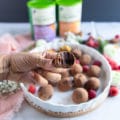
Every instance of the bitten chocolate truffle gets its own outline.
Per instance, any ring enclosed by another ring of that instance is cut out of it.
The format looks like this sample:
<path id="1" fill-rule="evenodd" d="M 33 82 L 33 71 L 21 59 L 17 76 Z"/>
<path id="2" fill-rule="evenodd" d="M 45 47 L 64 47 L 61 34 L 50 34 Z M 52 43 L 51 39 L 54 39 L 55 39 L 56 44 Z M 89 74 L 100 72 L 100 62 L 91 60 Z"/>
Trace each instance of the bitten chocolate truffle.
<path id="1" fill-rule="evenodd" d="M 84 87 L 86 88 L 84 89 L 91 90 L 91 89 L 94 90 L 98 90 L 100 86 L 100 80 L 99 79 L 95 77 L 90 77 L 92 78 L 89 78 Z"/>
<path id="2" fill-rule="evenodd" d="M 63 92 L 70 90 L 72 87 L 72 79 L 71 81 L 70 77 L 66 77 L 68 78 L 64 78 L 60 81 L 59 81 L 58 85 L 58 89 Z"/>
<path id="3" fill-rule="evenodd" d="M 66 68 L 70 67 L 74 64 L 75 60 L 75 59 L 74 55 L 70 52 L 65 51 L 63 52 L 59 52 L 56 57 L 57 58 L 53 59 L 53 65 L 56 67 L 61 67 Z"/>
<path id="4" fill-rule="evenodd" d="M 83 87 L 86 82 L 87 82 L 87 78 L 84 74 L 80 73 L 78 75 L 77 73 L 74 77 L 74 87 Z"/>
<path id="5" fill-rule="evenodd" d="M 80 64 L 76 64 L 76 63 L 71 67 L 70 72 L 71 73 L 69 74 L 74 75 L 78 73 L 81 73 L 83 70 L 81 65 Z"/>
<path id="6" fill-rule="evenodd" d="M 77 59 L 79 59 L 82 54 L 81 50 L 77 48 L 73 48 L 75 49 L 72 49 L 72 52 Z"/>
<path id="7" fill-rule="evenodd" d="M 83 88 L 76 88 L 73 93 L 72 96 L 73 103 L 74 101 L 77 105 L 78 104 L 88 101 L 88 92 Z"/>
<path id="8" fill-rule="evenodd" d="M 99 77 L 101 72 L 101 68 L 96 65 L 92 65 L 89 69 L 88 71 L 88 75 L 91 76 Z"/>
<path id="9" fill-rule="evenodd" d="M 90 64 L 92 60 L 91 56 L 87 54 L 83 54 L 80 58 L 79 61 L 80 59 L 80 64 L 85 65 L 86 65 Z"/>
<path id="10" fill-rule="evenodd" d="M 38 93 L 39 98 L 43 100 L 47 100 L 51 98 L 53 94 L 54 90 L 52 86 L 50 85 L 46 85 L 48 86 L 41 87 L 39 88 Z"/>

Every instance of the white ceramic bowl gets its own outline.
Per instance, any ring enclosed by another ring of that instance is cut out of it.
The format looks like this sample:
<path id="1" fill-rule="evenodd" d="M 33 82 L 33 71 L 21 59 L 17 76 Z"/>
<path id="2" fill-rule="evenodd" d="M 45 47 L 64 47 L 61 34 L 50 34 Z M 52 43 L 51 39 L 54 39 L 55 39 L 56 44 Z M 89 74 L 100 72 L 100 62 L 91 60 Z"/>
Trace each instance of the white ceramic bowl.
<path id="1" fill-rule="evenodd" d="M 68 43 L 62 42 L 59 43 L 53 43 L 43 47 L 39 49 L 35 49 L 31 52 L 38 52 L 43 51 L 47 49 L 53 48 L 55 49 L 60 47 L 64 45 L 68 45 L 72 47 L 76 47 L 80 48 L 83 52 L 90 54 L 93 58 L 101 61 L 102 65 L 102 70 L 103 70 L 102 74 L 100 78 L 101 84 L 101 86 L 97 93 L 98 94 L 97 97 L 84 103 L 78 104 L 74 104 L 72 101 L 71 96 L 73 91 L 72 90 L 68 92 L 60 92 L 56 89 L 53 96 L 50 100 L 46 101 L 44 101 L 38 98 L 37 96 L 30 94 L 22 82 L 21 87 L 23 89 L 25 96 L 27 100 L 31 105 L 45 113 L 49 114 L 53 116 L 62 117 L 70 117 L 79 115 L 90 111 L 97 107 L 100 104 L 105 100 L 108 95 L 110 85 L 111 81 L 111 69 L 108 63 L 104 57 L 98 52 L 92 48 L 82 45 Z"/>

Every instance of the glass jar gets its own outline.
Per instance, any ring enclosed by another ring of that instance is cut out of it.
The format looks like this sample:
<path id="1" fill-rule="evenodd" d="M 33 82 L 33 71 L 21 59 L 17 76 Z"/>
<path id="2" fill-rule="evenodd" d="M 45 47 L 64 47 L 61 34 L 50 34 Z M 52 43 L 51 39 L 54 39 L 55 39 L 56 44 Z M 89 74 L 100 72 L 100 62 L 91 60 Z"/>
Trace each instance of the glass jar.
<path id="1" fill-rule="evenodd" d="M 59 9 L 59 34 L 60 36 L 64 36 L 66 32 L 72 32 L 76 34 L 80 32 L 81 24 L 82 8 L 82 0 L 57 0 L 57 3 L 59 7 L 58 11 Z"/>
<path id="2" fill-rule="evenodd" d="M 29 9 L 29 17 L 31 25 L 33 39 L 35 40 L 44 39 L 48 42 L 52 41 L 56 36 L 56 23 L 55 8 L 55 1 L 53 0 L 32 0 L 27 3 L 27 5 Z"/>

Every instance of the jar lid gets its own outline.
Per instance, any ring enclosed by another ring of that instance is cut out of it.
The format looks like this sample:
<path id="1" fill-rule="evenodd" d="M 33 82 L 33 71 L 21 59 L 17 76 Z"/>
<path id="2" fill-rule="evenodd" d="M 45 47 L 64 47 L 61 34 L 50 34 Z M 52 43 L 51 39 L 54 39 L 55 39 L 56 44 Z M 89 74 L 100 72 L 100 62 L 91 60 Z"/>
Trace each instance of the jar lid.
<path id="1" fill-rule="evenodd" d="M 56 5 L 55 4 L 55 0 L 31 0 L 27 2 L 27 6 L 31 8 L 46 8 L 52 6 Z"/>
<path id="2" fill-rule="evenodd" d="M 69 6 L 71 6 L 82 3 L 83 0 L 56 0 L 58 5 Z"/>

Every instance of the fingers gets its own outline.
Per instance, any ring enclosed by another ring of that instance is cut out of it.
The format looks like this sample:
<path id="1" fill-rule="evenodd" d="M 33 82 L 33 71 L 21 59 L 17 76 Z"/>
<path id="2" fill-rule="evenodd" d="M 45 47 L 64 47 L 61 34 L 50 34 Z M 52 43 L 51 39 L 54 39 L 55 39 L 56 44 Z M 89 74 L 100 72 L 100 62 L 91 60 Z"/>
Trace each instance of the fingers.
<path id="1" fill-rule="evenodd" d="M 57 73 L 49 72 L 51 71 L 38 70 L 37 72 L 41 75 L 46 79 L 48 80 L 48 82 L 54 86 L 56 86 L 59 81 L 60 81 L 62 77 L 61 74 Z"/>
<path id="2" fill-rule="evenodd" d="M 54 57 L 55 59 L 56 53 L 54 54 L 45 52 L 43 53 L 22 53 L 12 54 L 10 57 L 10 70 L 14 72 L 28 72 L 38 67 L 41 68 L 48 70 L 52 69 L 54 67 L 53 62 Z"/>
<path id="3" fill-rule="evenodd" d="M 36 61 L 37 63 L 36 59 L 33 59 L 32 55 L 27 53 L 18 53 L 16 54 L 12 54 L 10 58 L 10 71 L 15 72 L 13 73 L 20 72 L 28 72 L 33 68 L 36 66 Z"/>
<path id="4" fill-rule="evenodd" d="M 33 84 L 37 84 L 41 86 L 46 86 L 48 83 L 47 79 L 46 79 L 39 74 L 34 72 L 19 73 L 15 73 L 11 72 L 8 74 L 8 76 L 7 80 L 11 80 L 17 82 L 18 83 L 31 84 L 32 83 Z"/>
<path id="5" fill-rule="evenodd" d="M 34 73 L 34 77 L 37 81 L 37 83 L 41 86 L 46 86 L 48 83 L 47 79 L 44 78 L 44 77 L 37 73 Z"/>
<path id="6" fill-rule="evenodd" d="M 45 52 L 44 54 L 44 58 L 49 59 L 55 59 L 57 55 L 57 53 L 55 52 L 50 53 L 52 52 Z"/>
<path id="7" fill-rule="evenodd" d="M 52 59 L 47 59 L 42 56 L 42 54 L 34 53 L 35 54 L 27 53 L 19 53 L 15 54 L 12 54 L 10 58 L 10 70 L 15 73 L 18 72 L 28 72 L 38 67 L 47 68 L 48 66 L 48 68 L 53 66 L 52 63 Z"/>
<path id="8" fill-rule="evenodd" d="M 35 84 L 37 84 L 37 82 L 34 77 L 34 72 L 27 72 L 29 73 L 24 73 L 21 78 L 20 78 L 18 82 L 21 83 L 28 84 L 32 84 L 30 83 Z"/>
<path id="9" fill-rule="evenodd" d="M 48 69 L 52 67 L 54 67 L 53 64 L 53 60 L 52 59 L 40 58 L 37 63 L 37 67 L 44 68 L 42 69 L 47 69 L 48 67 Z"/>
<path id="10" fill-rule="evenodd" d="M 32 72 L 26 73 L 15 73 L 11 71 L 8 75 L 7 80 L 11 80 L 16 82 L 19 83 L 23 83 L 28 84 L 26 83 L 31 83 L 35 84 L 36 82 L 31 73 Z"/>
<path id="11" fill-rule="evenodd" d="M 52 69 L 54 67 L 53 62 L 54 57 L 55 59 L 56 53 L 55 54 L 44 52 L 42 53 L 34 53 L 28 56 L 30 56 L 28 59 L 29 63 L 31 63 L 31 69 L 40 68 L 44 68 L 42 69 L 48 70 Z"/>

